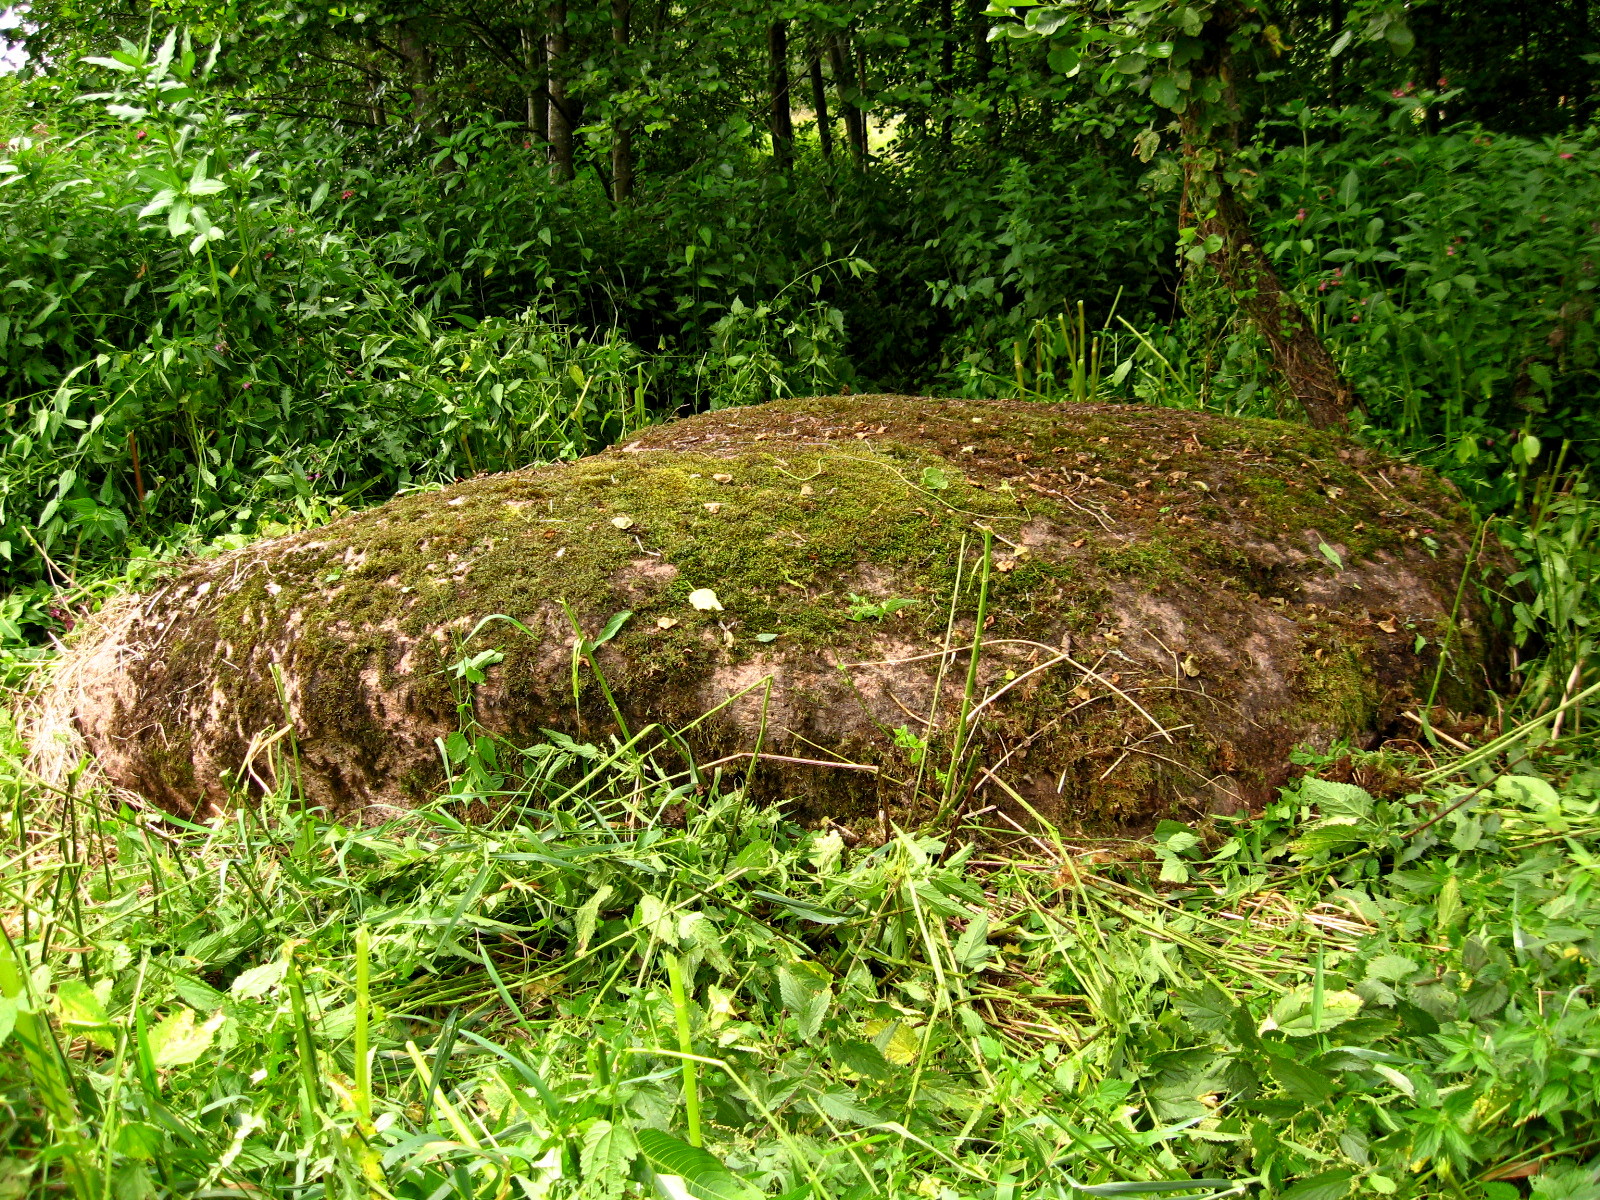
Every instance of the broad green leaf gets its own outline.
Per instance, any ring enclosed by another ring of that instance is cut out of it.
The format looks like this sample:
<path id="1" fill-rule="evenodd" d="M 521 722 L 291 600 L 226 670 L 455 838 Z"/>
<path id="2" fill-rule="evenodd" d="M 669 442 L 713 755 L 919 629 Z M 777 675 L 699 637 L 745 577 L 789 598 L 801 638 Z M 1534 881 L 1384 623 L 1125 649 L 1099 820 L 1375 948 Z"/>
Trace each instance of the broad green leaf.
<path id="1" fill-rule="evenodd" d="M 1187 1024 L 1202 1032 L 1218 1032 L 1231 1028 L 1237 1008 L 1223 991 L 1213 983 L 1207 982 L 1198 991 L 1173 993 L 1172 1002 Z"/>
<path id="2" fill-rule="evenodd" d="M 796 1020 L 801 1041 L 809 1041 L 816 1037 L 832 1003 L 831 976 L 821 967 L 809 962 L 797 961 L 782 966 L 777 970 L 781 1003 Z"/>
<path id="3" fill-rule="evenodd" d="M 1385 31 L 1385 40 L 1392 52 L 1398 56 L 1406 56 L 1415 46 L 1415 37 L 1407 23 L 1398 15 L 1391 19 Z"/>
<path id="4" fill-rule="evenodd" d="M 1379 831 L 1369 823 L 1350 818 L 1339 817 L 1317 822 L 1302 829 L 1299 836 L 1290 844 L 1290 850 L 1296 857 L 1310 857 L 1331 852 L 1347 846 L 1370 843 L 1379 837 Z"/>
<path id="5" fill-rule="evenodd" d="M 279 985 L 285 976 L 287 969 L 287 961 L 281 958 L 272 962 L 241 972 L 232 982 L 230 991 L 236 998 L 247 999 L 260 998 Z"/>
<path id="6" fill-rule="evenodd" d="M 970 919 L 965 929 L 954 944 L 953 951 L 956 964 L 969 971 L 979 970 L 993 956 L 994 951 L 987 941 L 990 925 L 987 916 L 980 914 Z"/>
<path id="7" fill-rule="evenodd" d="M 1298 1182 L 1280 1194 L 1280 1200 L 1339 1200 L 1349 1193 L 1354 1172 L 1343 1168 L 1316 1175 Z"/>
<path id="8" fill-rule="evenodd" d="M 174 203 L 168 211 L 168 221 L 167 225 L 169 233 L 174 238 L 181 237 L 189 233 L 190 227 L 188 220 L 191 208 L 188 202 L 180 199 Z"/>
<path id="9" fill-rule="evenodd" d="M 1561 802 L 1559 793 L 1545 779 L 1527 775 L 1504 775 L 1496 781 L 1494 790 L 1497 796 L 1517 803 L 1536 811 L 1560 810 Z"/>
<path id="10" fill-rule="evenodd" d="M 65 1032 L 69 1037 L 82 1036 L 102 1049 L 111 1050 L 115 1044 L 114 1033 L 101 1001 L 89 985 L 80 979 L 67 979 L 60 984 L 55 997 L 57 1011 Z"/>
<path id="11" fill-rule="evenodd" d="M 815 1103 L 831 1118 L 864 1127 L 880 1126 L 886 1118 L 861 1104 L 854 1094 L 841 1090 L 829 1090 L 813 1097 Z"/>
<path id="12" fill-rule="evenodd" d="M 1304 1063 L 1274 1056 L 1267 1060 L 1268 1072 L 1284 1091 L 1285 1096 L 1307 1106 L 1318 1104 L 1332 1096 L 1337 1089 L 1337 1082 L 1333 1077 Z"/>
<path id="13" fill-rule="evenodd" d="M 1302 799 L 1316 806 L 1322 817 L 1366 818 L 1372 813 L 1374 802 L 1373 797 L 1365 790 L 1355 785 L 1326 780 L 1309 775 L 1300 783 L 1299 794 Z"/>
<path id="14" fill-rule="evenodd" d="M 874 1020 L 866 1023 L 865 1030 L 872 1039 L 872 1043 L 890 1063 L 900 1066 L 908 1066 L 916 1061 L 921 1049 L 917 1028 L 901 1020 Z"/>
<path id="15" fill-rule="evenodd" d="M 1167 882 L 1180 884 L 1188 882 L 1191 876 L 1191 872 L 1187 864 L 1181 859 L 1165 849 L 1157 850 L 1157 856 L 1161 863 L 1159 878 L 1162 882 Z"/>
<path id="16" fill-rule="evenodd" d="M 1413 960 L 1399 955 L 1387 954 L 1373 959 L 1367 964 L 1366 977 L 1390 982 L 1398 982 L 1416 973 L 1419 968 Z"/>
<path id="17" fill-rule="evenodd" d="M 680 943 L 698 949 L 706 961 L 722 974 L 732 974 L 736 970 L 733 961 L 728 957 L 721 934 L 715 922 L 703 912 L 696 911 L 681 914 L 678 923 Z"/>
<path id="18" fill-rule="evenodd" d="M 640 1150 L 631 1128 L 602 1119 L 596 1119 L 584 1131 L 580 1151 L 580 1162 L 586 1194 L 614 1199 L 622 1194 L 628 1181 L 630 1166 Z"/>
<path id="19" fill-rule="evenodd" d="M 190 1064 L 201 1058 L 210 1047 L 216 1032 L 226 1020 L 225 1012 L 219 1011 L 203 1024 L 196 1024 L 194 1011 L 182 1006 L 149 1030 L 149 1044 L 154 1064 L 161 1069 Z"/>
<path id="20" fill-rule="evenodd" d="M 827 833 L 813 837 L 808 857 L 815 871 L 820 875 L 830 875 L 838 866 L 844 853 L 845 845 L 842 837 L 837 830 L 829 830 Z"/>
<path id="21" fill-rule="evenodd" d="M 153 216 L 167 209 L 177 199 L 177 194 L 172 188 L 164 188 L 156 193 L 148 203 L 139 211 L 138 216 L 142 218 Z"/>
<path id="22" fill-rule="evenodd" d="M 638 1148 L 651 1170 L 659 1175 L 669 1175 L 681 1180 L 686 1194 L 701 1200 L 758 1200 L 762 1193 L 730 1171 L 717 1157 L 705 1149 L 693 1146 L 658 1129 L 641 1127 L 636 1136 Z"/>
<path id="23" fill-rule="evenodd" d="M 113 1144 L 118 1153 L 139 1161 L 152 1161 L 161 1150 L 165 1139 L 159 1130 L 149 1124 L 133 1121 L 124 1121 L 119 1124 Z"/>
<path id="24" fill-rule="evenodd" d="M 1054 46 L 1049 52 L 1047 58 L 1048 64 L 1052 70 L 1062 75 L 1071 76 L 1077 72 L 1081 64 L 1081 54 L 1075 47 L 1067 46 Z"/>
<path id="25" fill-rule="evenodd" d="M 597 926 L 599 912 L 604 903 L 613 893 L 614 889 L 608 884 L 602 884 L 584 904 L 579 907 L 574 916 L 575 932 L 577 950 L 580 954 L 586 950 Z"/>
<path id="26" fill-rule="evenodd" d="M 1280 998 L 1274 1005 L 1269 1018 L 1263 1025 L 1263 1032 L 1274 1029 L 1290 1037 L 1302 1037 L 1325 1032 L 1357 1015 L 1363 1004 L 1361 997 L 1350 991 L 1323 992 L 1319 1007 L 1315 1005 L 1314 988 L 1310 985 L 1300 985 Z"/>
<path id="27" fill-rule="evenodd" d="M 677 948 L 677 927 L 675 916 L 661 899 L 647 892 L 641 896 L 636 911 L 637 926 L 650 933 L 651 937 L 671 948 Z"/>
<path id="28" fill-rule="evenodd" d="M 849 1040 L 832 1046 L 832 1052 L 836 1063 L 858 1075 L 880 1081 L 893 1077 L 893 1067 L 880 1049 L 871 1043 L 857 1040 Z"/>
<path id="29" fill-rule="evenodd" d="M 611 641 L 633 615 L 632 611 L 621 611 L 611 617 L 597 638 L 591 644 L 594 648 Z"/>

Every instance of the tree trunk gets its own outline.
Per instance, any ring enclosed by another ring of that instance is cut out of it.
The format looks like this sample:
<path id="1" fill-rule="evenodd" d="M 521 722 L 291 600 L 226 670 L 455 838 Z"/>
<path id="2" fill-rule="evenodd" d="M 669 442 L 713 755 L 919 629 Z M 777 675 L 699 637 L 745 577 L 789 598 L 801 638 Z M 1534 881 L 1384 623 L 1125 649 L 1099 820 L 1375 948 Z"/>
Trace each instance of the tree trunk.
<path id="1" fill-rule="evenodd" d="M 546 92 L 546 73 L 544 67 L 543 41 L 531 28 L 524 26 L 521 30 L 521 40 L 526 78 L 524 86 L 526 105 L 526 124 L 530 142 L 541 147 L 548 142 L 548 100 Z"/>
<path id="2" fill-rule="evenodd" d="M 613 116 L 612 169 L 612 186 L 613 200 L 620 205 L 631 199 L 634 187 L 633 134 L 630 116 L 616 111 Z M 619 64 L 625 68 L 629 42 L 630 0 L 612 0 L 612 36 Z"/>
<path id="3" fill-rule="evenodd" d="M 551 149 L 551 177 L 558 182 L 571 181 L 574 177 L 573 136 L 574 121 L 570 106 L 565 76 L 566 65 L 565 60 L 568 49 L 566 0 L 557 0 L 550 8 L 546 48 L 547 95 L 549 100 L 548 123 L 548 138 Z"/>
<path id="4" fill-rule="evenodd" d="M 940 99 L 942 110 L 940 125 L 940 148 L 943 153 L 948 154 L 952 147 L 953 115 L 955 35 L 952 0 L 939 0 L 939 34 L 940 42 L 939 65 L 939 76 L 934 90 Z"/>
<path id="5" fill-rule="evenodd" d="M 1340 102 L 1340 95 L 1342 88 L 1342 70 L 1344 55 L 1333 56 L 1329 62 L 1329 75 L 1328 100 L 1330 105 L 1337 106 Z M 1331 38 L 1336 42 L 1344 29 L 1346 13 L 1344 0 L 1330 0 L 1329 21 Z"/>
<path id="6" fill-rule="evenodd" d="M 825 159 L 831 160 L 833 149 L 833 132 L 828 109 L 826 85 L 823 73 L 820 48 L 814 46 L 810 58 L 809 69 L 812 97 L 821 151 Z"/>
<path id="7" fill-rule="evenodd" d="M 1180 229 L 1195 228 L 1194 245 L 1203 249 L 1213 235 L 1220 244 L 1202 260 L 1213 267 L 1239 307 L 1267 339 L 1275 367 L 1314 425 L 1324 428 L 1342 428 L 1359 401 L 1296 301 L 1285 289 L 1254 234 L 1248 212 L 1224 175 L 1227 156 L 1218 146 L 1214 131 L 1201 130 L 1193 107 L 1182 117 L 1183 135 L 1184 186 L 1179 216 Z"/>
<path id="8" fill-rule="evenodd" d="M 858 92 L 851 56 L 845 41 L 845 35 L 830 33 L 826 41 L 835 85 L 839 95 L 841 114 L 846 128 L 846 139 L 858 166 L 866 167 L 867 143 L 864 115 L 855 102 Z"/>
<path id="9" fill-rule="evenodd" d="M 969 0 L 969 18 L 975 58 L 974 89 L 977 95 L 984 98 L 981 120 L 986 129 L 992 133 L 998 122 L 998 105 L 992 98 L 989 82 L 994 66 L 993 44 L 988 39 L 989 24 L 983 15 L 987 7 L 985 0 Z"/>
<path id="10" fill-rule="evenodd" d="M 442 132 L 434 86 L 434 57 L 431 45 L 421 36 L 413 21 L 402 21 L 397 28 L 396 48 L 406 67 L 406 89 L 412 103 L 414 125 L 419 129 L 432 133 Z"/>
<path id="11" fill-rule="evenodd" d="M 1574 19 L 1573 48 L 1580 54 L 1593 52 L 1589 4 L 1589 0 L 1576 0 L 1574 7 Z M 1577 94 L 1575 107 L 1578 127 L 1586 126 L 1592 120 L 1594 108 L 1594 89 L 1592 72 L 1584 72 Z M 1440 85 L 1440 91 L 1446 90 Z"/>
<path id="12" fill-rule="evenodd" d="M 768 45 L 770 76 L 770 127 L 773 155 L 779 169 L 787 171 L 792 167 L 793 151 L 793 133 L 791 105 L 787 22 L 779 20 L 771 23 L 768 29 Z"/>

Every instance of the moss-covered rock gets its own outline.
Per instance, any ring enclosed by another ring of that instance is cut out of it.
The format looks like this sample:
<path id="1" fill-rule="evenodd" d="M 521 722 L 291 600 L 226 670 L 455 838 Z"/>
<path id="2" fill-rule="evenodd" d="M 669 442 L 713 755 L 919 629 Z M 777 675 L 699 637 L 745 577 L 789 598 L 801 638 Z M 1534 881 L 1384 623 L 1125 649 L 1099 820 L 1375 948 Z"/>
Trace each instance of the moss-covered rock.
<path id="1" fill-rule="evenodd" d="M 806 815 L 841 820 L 903 811 L 945 766 L 963 697 L 988 535 L 987 612 L 974 692 L 973 787 L 987 804 L 1026 802 L 1062 824 L 1105 824 L 1259 802 L 1282 780 L 1295 744 L 1379 740 L 1433 677 L 1440 642 L 1451 639 L 1442 700 L 1471 708 L 1493 684 L 1492 639 L 1471 595 L 1449 633 L 1473 526 L 1449 486 L 1419 469 L 1304 427 L 1159 409 L 873 396 L 798 400 L 687 418 L 585 461 L 471 480 L 199 563 L 112 607 L 75 648 L 64 679 L 82 735 L 114 781 L 180 813 L 224 802 L 257 740 L 292 719 L 307 796 L 338 811 L 413 803 L 440 785 L 439 738 L 455 729 L 466 704 L 487 729 L 525 740 L 547 727 L 598 741 L 618 729 L 590 667 L 574 668 L 574 620 L 591 639 L 619 611 L 634 614 L 596 656 L 627 724 L 681 727 L 730 700 L 685 739 L 703 762 L 760 745 L 764 754 L 875 767 L 860 771 L 765 759 L 757 784 Z M 475 689 L 454 678 L 447 665 L 488 649 L 504 654 Z M 721 611 L 692 605 L 697 589 L 714 591 Z"/>

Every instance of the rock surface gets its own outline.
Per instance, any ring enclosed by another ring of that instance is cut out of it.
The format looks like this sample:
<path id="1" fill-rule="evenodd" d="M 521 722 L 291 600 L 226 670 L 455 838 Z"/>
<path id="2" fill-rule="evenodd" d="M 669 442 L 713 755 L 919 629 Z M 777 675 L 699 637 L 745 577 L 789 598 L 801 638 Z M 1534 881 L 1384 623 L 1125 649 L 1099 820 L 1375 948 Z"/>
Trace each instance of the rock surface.
<path id="1" fill-rule="evenodd" d="M 485 728 L 526 744 L 545 727 L 601 743 L 618 728 L 591 669 L 582 666 L 575 705 L 572 616 L 591 639 L 619 611 L 634 614 L 596 656 L 630 730 L 655 722 L 679 728 L 736 695 L 685 739 L 702 763 L 753 748 L 785 758 L 854 763 L 874 771 L 763 760 L 757 789 L 789 800 L 800 817 L 849 821 L 907 812 L 920 766 L 924 793 L 946 762 L 966 683 L 986 530 L 991 538 L 986 621 L 976 680 L 968 809 L 1023 800 L 1063 826 L 1103 826 L 1256 805 L 1272 795 L 1297 744 L 1373 743 L 1394 732 L 1402 708 L 1429 689 L 1471 545 L 1472 525 L 1451 488 L 1424 471 L 1305 427 L 1160 409 L 873 396 L 797 400 L 686 418 L 587 460 L 487 477 L 394 501 L 321 527 L 192 564 L 106 610 L 72 649 L 53 696 L 114 782 L 184 815 L 227 804 L 256 741 L 293 719 L 305 794 L 336 812 L 415 804 L 442 783 L 440 745 L 468 704 Z M 1495 641 L 1469 587 L 1439 698 L 1465 710 L 1481 703 L 1494 681 Z M 455 679 L 446 666 L 490 649 L 503 654 L 475 687 Z M 690 603 L 708 588 L 721 610 Z"/>

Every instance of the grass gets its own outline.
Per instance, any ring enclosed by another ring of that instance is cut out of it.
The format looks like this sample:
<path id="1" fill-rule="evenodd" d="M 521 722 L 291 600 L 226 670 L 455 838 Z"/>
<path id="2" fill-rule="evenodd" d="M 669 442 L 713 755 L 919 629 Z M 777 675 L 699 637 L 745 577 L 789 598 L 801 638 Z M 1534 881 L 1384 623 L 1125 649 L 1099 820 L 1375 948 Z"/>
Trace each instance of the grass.
<path id="1" fill-rule="evenodd" d="M 0 952 L 0 1194 L 7 1196 L 687 1196 L 972 1197 L 1261 1194 L 1332 1200 L 1352 1194 L 1561 1199 L 1594 1195 L 1596 1011 L 1600 781 L 1584 734 L 1550 742 L 1553 708 L 1467 762 L 1349 754 L 1306 761 L 1306 775 L 1258 818 L 1163 825 L 1143 841 L 1074 838 L 988 811 L 951 830 L 885 830 L 880 844 L 853 844 L 746 803 L 747 772 L 679 772 L 641 736 L 624 745 L 496 745 L 469 728 L 450 746 L 454 782 L 437 804 L 369 828 L 332 822 L 294 795 L 292 733 L 275 742 L 279 789 L 201 825 L 146 810 L 75 775 L 53 791 L 28 772 L 15 730 L 5 746 L 5 946 Z M 499 816 L 469 824 L 454 815 L 487 803 Z"/>

